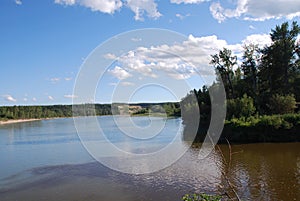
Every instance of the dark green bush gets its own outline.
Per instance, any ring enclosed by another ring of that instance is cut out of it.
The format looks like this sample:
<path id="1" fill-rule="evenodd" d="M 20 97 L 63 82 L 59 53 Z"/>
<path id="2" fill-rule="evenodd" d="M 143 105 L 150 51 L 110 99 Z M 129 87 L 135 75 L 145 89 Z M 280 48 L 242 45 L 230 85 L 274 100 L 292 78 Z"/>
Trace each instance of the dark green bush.
<path id="1" fill-rule="evenodd" d="M 280 114 L 293 113 L 296 107 L 296 102 L 295 97 L 293 94 L 287 95 L 274 94 L 270 99 L 270 102 L 268 106 L 272 114 Z"/>

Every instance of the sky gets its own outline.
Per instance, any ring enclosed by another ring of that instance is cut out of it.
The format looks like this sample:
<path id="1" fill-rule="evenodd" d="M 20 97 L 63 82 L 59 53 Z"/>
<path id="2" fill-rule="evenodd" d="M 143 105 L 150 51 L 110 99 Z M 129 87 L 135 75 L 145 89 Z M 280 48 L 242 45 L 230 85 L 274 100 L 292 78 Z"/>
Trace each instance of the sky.
<path id="1" fill-rule="evenodd" d="M 190 90 L 212 82 L 214 69 L 209 64 L 210 55 L 225 47 L 230 49 L 241 58 L 243 45 L 251 43 L 257 44 L 261 47 L 271 44 L 269 33 L 275 26 L 287 21 L 300 21 L 300 1 L 294 0 L 143 0 L 1 0 L 0 5 L 0 66 L 1 70 L 0 79 L 0 105 L 39 105 L 70 104 L 75 101 L 105 103 L 126 101 L 131 102 L 151 102 L 178 101 Z M 84 77 L 84 83 L 79 81 Z M 77 87 L 83 91 L 76 91 Z"/>

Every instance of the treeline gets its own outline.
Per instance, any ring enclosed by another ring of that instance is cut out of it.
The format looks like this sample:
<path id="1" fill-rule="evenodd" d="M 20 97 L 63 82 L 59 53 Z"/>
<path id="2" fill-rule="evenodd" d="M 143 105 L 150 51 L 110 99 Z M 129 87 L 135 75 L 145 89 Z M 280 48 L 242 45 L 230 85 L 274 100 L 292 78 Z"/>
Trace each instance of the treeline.
<path id="1" fill-rule="evenodd" d="M 247 128 L 254 128 L 254 133 L 256 128 L 272 128 L 269 132 L 276 130 L 292 130 L 300 124 L 299 118 L 300 114 L 291 115 L 286 119 L 283 115 L 298 112 L 297 102 L 300 102 L 300 41 L 296 41 L 300 33 L 300 28 L 296 21 L 290 24 L 287 22 L 277 26 L 271 30 L 270 35 L 272 41 L 271 45 L 259 49 L 258 44 L 245 45 L 242 58 L 238 63 L 238 57 L 233 54 L 231 50 L 225 48 L 219 51 L 219 53 L 211 56 L 211 64 L 215 69 L 217 77 L 216 81 L 212 86 L 192 91 L 182 100 L 183 118 L 185 125 L 191 124 L 194 117 L 192 117 L 196 107 L 200 108 L 201 113 L 200 120 L 200 127 L 206 124 L 210 119 L 211 106 L 209 92 L 212 88 L 218 86 L 222 80 L 226 93 L 227 112 L 225 128 L 223 132 L 226 137 L 231 137 L 239 131 L 244 130 L 238 134 L 240 138 L 247 136 Z M 235 127 L 235 132 L 228 128 Z"/>
<path id="2" fill-rule="evenodd" d="M 142 108 L 142 109 L 133 113 L 132 115 L 147 115 L 164 114 L 168 116 L 169 117 L 179 117 L 181 116 L 181 112 L 180 103 L 176 102 L 166 102 L 164 103 L 146 103 L 132 104 L 129 105 L 133 106 L 141 106 Z"/>
<path id="3" fill-rule="evenodd" d="M 65 117 L 72 117 L 73 115 L 72 107 L 78 108 L 76 116 L 77 115 L 95 115 L 96 111 L 96 115 L 110 115 L 111 113 L 111 105 L 107 104 L 84 104 L 82 105 L 74 105 L 76 106 L 68 105 L 59 105 L 37 106 L 1 106 L 0 109 L 0 119 L 2 120 L 17 119 L 37 119 L 44 118 Z M 90 112 L 90 111 L 94 111 L 94 112 Z"/>
<path id="4" fill-rule="evenodd" d="M 34 119 L 47 118 L 62 117 L 83 116 L 87 116 L 98 115 L 96 116 L 105 115 L 112 115 L 112 109 L 114 110 L 114 114 L 121 114 L 120 111 L 119 106 L 123 106 L 128 104 L 118 103 L 111 104 L 90 104 L 68 105 L 59 105 L 37 106 L 0 106 L 0 120 L 21 119 Z M 167 102 L 165 103 L 150 103 L 130 104 L 128 106 L 139 106 L 141 109 L 134 112 L 135 115 L 142 114 L 157 113 L 165 113 L 169 116 L 180 116 L 180 107 L 179 103 Z"/>

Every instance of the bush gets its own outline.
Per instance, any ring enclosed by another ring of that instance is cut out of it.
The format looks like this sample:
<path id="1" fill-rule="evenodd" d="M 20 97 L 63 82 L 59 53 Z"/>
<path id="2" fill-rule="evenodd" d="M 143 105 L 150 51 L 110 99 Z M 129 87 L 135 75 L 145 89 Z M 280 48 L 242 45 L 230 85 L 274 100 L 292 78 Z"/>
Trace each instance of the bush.
<path id="1" fill-rule="evenodd" d="M 285 95 L 275 94 L 270 98 L 270 102 L 268 106 L 272 114 L 282 114 L 293 113 L 296 107 L 296 102 L 295 98 L 293 94 L 289 95 Z"/>
<path id="2" fill-rule="evenodd" d="M 227 118 L 230 119 L 234 117 L 240 118 L 241 117 L 249 117 L 255 113 L 256 109 L 253 102 L 253 99 L 245 94 L 244 94 L 242 98 L 232 99 L 228 100 L 227 103 Z"/>
<path id="3" fill-rule="evenodd" d="M 226 121 L 225 124 L 230 125 L 234 128 L 242 127 L 246 127 L 251 128 L 249 127 L 256 128 L 261 127 L 279 129 L 279 128 L 286 129 L 290 129 L 294 127 L 295 126 L 300 125 L 300 114 L 298 113 L 299 114 L 294 114 L 274 115 L 252 116 L 247 118 L 242 117 L 240 118 L 233 118 L 229 120 Z"/>

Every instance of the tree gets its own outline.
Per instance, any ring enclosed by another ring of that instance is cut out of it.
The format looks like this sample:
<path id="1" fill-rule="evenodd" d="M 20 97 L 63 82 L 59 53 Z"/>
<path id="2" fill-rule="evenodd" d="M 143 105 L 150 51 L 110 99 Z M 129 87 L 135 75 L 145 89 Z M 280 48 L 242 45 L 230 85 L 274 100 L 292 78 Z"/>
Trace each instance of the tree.
<path id="1" fill-rule="evenodd" d="M 264 48 L 263 53 L 264 55 L 262 64 L 260 68 L 261 71 L 260 76 L 264 84 L 268 84 L 264 87 L 270 88 L 271 95 L 276 94 L 287 94 L 291 93 L 292 89 L 291 84 L 288 79 L 295 69 L 297 52 L 296 49 L 296 38 L 300 32 L 300 28 L 297 24 L 297 22 L 293 22 L 290 30 L 288 22 L 286 22 L 272 30 L 270 35 L 273 43 L 271 46 Z"/>
<path id="2" fill-rule="evenodd" d="M 226 93 L 229 98 L 233 98 L 234 94 L 233 81 L 234 77 L 234 73 L 233 69 L 234 67 L 237 63 L 237 57 L 232 55 L 232 51 L 226 48 L 223 48 L 223 50 L 221 50 L 220 49 L 219 54 L 211 55 L 212 59 L 210 63 L 213 64 L 216 70 L 217 75 L 220 76 L 219 79 L 222 79 L 225 89 Z"/>
<path id="3" fill-rule="evenodd" d="M 252 44 L 244 46 L 244 53 L 242 59 L 243 59 L 242 63 L 241 68 L 243 72 L 243 76 L 245 84 L 245 89 L 248 94 L 255 99 L 256 99 L 257 93 L 257 68 L 259 61 L 260 55 L 259 50 L 257 45 Z"/>

